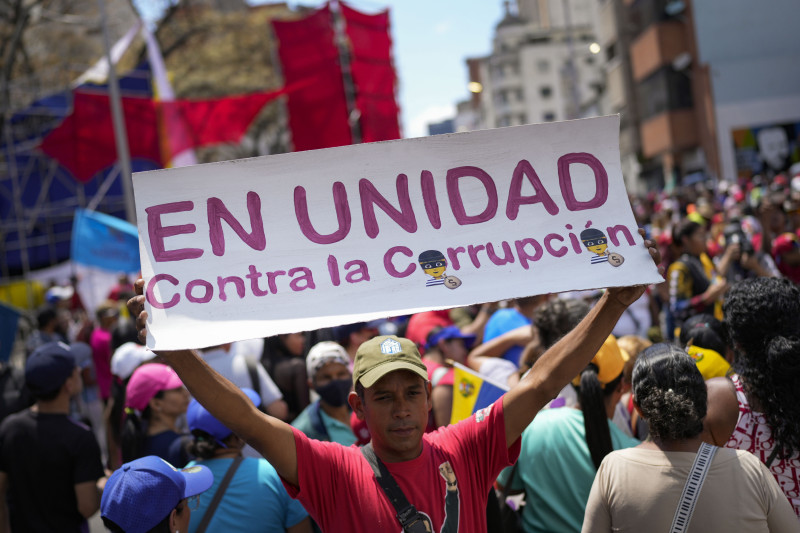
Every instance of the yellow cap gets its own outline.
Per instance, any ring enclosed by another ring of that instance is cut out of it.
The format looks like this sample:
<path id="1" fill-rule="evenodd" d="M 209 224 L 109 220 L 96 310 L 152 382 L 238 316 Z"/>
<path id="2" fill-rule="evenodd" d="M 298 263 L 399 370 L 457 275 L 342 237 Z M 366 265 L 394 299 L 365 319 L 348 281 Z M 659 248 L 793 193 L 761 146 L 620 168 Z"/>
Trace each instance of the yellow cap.
<path id="1" fill-rule="evenodd" d="M 597 353 L 590 362 L 598 367 L 598 379 L 602 386 L 616 379 L 623 371 L 625 363 L 630 359 L 629 354 L 618 346 L 616 339 L 613 335 L 609 335 Z M 573 385 L 580 386 L 580 374 L 572 380 Z"/>
<path id="2" fill-rule="evenodd" d="M 686 350 L 689 355 L 693 358 L 698 369 L 705 380 L 715 377 L 723 377 L 728 376 L 731 372 L 731 367 L 724 357 L 714 350 L 702 348 L 695 346 L 688 346 Z"/>

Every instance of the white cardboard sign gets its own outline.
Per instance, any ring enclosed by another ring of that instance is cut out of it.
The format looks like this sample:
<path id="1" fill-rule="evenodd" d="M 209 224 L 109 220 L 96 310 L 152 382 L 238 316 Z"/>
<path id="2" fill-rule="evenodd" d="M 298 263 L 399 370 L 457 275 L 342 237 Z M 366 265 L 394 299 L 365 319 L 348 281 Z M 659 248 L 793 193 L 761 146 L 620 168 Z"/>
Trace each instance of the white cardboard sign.
<path id="1" fill-rule="evenodd" d="M 611 116 L 285 154 L 134 174 L 142 268 L 149 319 L 147 345 L 154 349 L 196 348 L 239 340 L 537 294 L 613 286 L 656 283 L 660 277 L 640 238 L 621 175 L 618 141 L 619 116 Z"/>

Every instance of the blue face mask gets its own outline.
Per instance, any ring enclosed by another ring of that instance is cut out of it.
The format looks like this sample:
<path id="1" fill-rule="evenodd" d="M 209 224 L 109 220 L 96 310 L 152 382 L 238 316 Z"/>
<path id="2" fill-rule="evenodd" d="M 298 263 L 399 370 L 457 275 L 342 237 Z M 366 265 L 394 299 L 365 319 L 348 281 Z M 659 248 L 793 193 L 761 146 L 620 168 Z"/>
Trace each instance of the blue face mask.
<path id="1" fill-rule="evenodd" d="M 321 387 L 315 388 L 315 390 L 319 395 L 323 402 L 332 407 L 339 407 L 345 404 L 353 385 L 352 378 L 346 378 L 348 379 L 333 380 Z"/>

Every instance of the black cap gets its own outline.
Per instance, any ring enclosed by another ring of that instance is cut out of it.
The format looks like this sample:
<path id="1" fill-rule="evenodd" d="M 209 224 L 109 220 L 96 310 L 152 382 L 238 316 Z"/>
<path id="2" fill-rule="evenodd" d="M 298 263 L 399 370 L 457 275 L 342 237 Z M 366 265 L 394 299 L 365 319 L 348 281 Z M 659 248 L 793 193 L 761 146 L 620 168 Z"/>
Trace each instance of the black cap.
<path id="1" fill-rule="evenodd" d="M 445 259 L 444 255 L 440 252 L 436 250 L 428 250 L 421 253 L 418 258 L 419 263 L 423 263 L 428 262 L 441 260 L 444 261 Z"/>
<path id="2" fill-rule="evenodd" d="M 41 346 L 28 357 L 25 369 L 25 377 L 27 385 L 34 394 L 46 394 L 58 391 L 71 375 L 76 367 L 76 361 L 69 345 L 61 342 L 52 342 Z"/>
<path id="3" fill-rule="evenodd" d="M 595 228 L 589 228 L 582 231 L 580 235 L 581 240 L 584 241 L 592 239 L 605 238 L 605 234 L 601 231 Z"/>

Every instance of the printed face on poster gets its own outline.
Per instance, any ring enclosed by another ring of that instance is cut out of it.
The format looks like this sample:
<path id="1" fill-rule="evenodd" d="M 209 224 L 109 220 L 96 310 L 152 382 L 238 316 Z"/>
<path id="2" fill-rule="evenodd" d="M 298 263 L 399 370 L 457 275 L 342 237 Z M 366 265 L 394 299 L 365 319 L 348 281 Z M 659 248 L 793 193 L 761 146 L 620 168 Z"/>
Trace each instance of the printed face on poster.
<path id="1" fill-rule="evenodd" d="M 134 174 L 142 267 L 149 318 L 147 345 L 154 349 L 197 348 L 246 339 L 544 293 L 660 282 L 660 277 L 640 238 L 621 175 L 618 142 L 619 117 L 606 117 L 342 147 Z"/>

